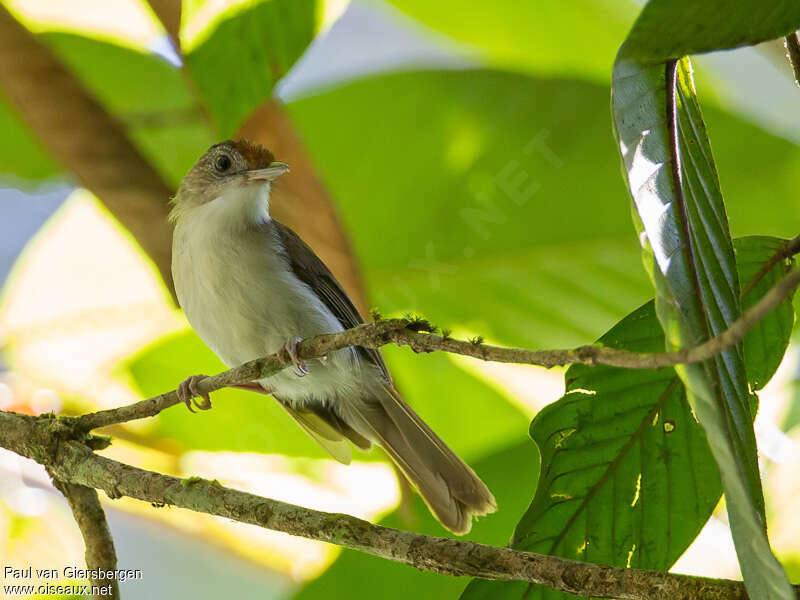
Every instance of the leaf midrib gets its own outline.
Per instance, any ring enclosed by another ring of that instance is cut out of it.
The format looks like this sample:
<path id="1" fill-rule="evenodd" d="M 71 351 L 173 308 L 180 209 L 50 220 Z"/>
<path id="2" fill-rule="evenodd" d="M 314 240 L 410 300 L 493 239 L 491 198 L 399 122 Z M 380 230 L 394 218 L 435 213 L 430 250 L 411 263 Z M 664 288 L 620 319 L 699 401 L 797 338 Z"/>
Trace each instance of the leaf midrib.
<path id="1" fill-rule="evenodd" d="M 594 496 L 606 482 L 608 478 L 617 468 L 622 460 L 632 448 L 640 439 L 652 422 L 654 415 L 660 411 L 681 380 L 675 374 L 657 401 L 646 414 L 638 428 L 631 436 L 629 440 L 620 450 L 616 458 L 611 462 L 606 470 L 595 484 L 590 489 L 579 506 L 567 522 L 550 547 L 548 554 L 552 555 L 574 523 L 577 518 L 584 510 Z M 522 597 L 523 599 L 527 597 L 534 584 L 530 583 Z M 526 539 L 523 537 L 520 541 Z"/>

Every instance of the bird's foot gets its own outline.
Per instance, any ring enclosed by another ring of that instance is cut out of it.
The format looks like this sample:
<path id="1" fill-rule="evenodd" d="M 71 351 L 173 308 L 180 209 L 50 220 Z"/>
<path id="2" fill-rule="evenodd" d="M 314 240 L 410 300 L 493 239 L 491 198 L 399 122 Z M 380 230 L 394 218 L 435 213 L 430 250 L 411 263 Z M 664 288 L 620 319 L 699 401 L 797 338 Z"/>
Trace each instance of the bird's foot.
<path id="1" fill-rule="evenodd" d="M 286 354 L 294 366 L 294 372 L 298 377 L 302 377 L 308 374 L 309 370 L 305 361 L 299 359 L 297 352 L 297 346 L 302 340 L 302 338 L 294 337 L 287 340 L 282 349 Z"/>
<path id="2" fill-rule="evenodd" d="M 198 392 L 196 388 L 197 383 L 207 377 L 204 375 L 194 375 L 189 377 L 181 383 L 177 389 L 177 395 L 180 401 L 186 405 L 190 412 L 196 412 L 192 406 L 192 403 L 198 410 L 208 410 L 212 408 L 210 397 L 209 393 L 203 394 Z M 202 398 L 202 402 L 197 400 L 198 397 Z"/>

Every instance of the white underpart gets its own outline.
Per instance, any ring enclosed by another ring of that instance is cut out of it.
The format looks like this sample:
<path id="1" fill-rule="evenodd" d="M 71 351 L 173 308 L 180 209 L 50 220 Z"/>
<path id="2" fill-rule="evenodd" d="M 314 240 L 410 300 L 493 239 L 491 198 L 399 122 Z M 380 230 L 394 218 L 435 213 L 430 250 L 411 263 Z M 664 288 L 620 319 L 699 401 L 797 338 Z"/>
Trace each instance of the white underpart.
<path id="1" fill-rule="evenodd" d="M 291 272 L 281 252 L 278 239 L 263 230 L 257 231 L 255 226 L 268 221 L 269 184 L 241 186 L 210 202 L 182 213 L 176 224 L 173 248 L 173 273 L 179 301 L 191 325 L 207 345 L 230 367 L 278 351 L 289 339 L 344 330 L 338 320 L 309 288 Z M 326 361 L 308 361 L 309 374 L 300 378 L 290 368 L 262 381 L 265 386 L 293 404 L 335 401 L 342 398 L 356 399 L 377 382 L 373 365 L 363 364 L 351 348 L 333 353 Z"/>

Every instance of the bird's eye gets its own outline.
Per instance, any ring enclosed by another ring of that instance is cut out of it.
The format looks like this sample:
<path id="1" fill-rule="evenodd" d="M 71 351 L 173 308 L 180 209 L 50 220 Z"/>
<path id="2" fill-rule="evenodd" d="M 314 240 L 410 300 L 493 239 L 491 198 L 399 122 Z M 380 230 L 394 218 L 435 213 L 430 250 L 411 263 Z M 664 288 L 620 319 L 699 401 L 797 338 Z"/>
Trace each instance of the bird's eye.
<path id="1" fill-rule="evenodd" d="M 223 173 L 229 169 L 232 165 L 232 160 L 228 155 L 222 154 L 215 159 L 215 167 L 218 172 Z"/>

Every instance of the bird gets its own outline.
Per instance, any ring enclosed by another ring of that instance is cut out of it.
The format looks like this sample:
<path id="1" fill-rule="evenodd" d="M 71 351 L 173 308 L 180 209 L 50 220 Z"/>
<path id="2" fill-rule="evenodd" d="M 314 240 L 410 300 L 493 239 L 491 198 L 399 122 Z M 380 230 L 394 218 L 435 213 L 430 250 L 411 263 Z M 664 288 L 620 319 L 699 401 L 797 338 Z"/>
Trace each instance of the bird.
<path id="1" fill-rule="evenodd" d="M 276 179 L 290 170 L 288 164 L 277 161 L 269 150 L 248 140 L 228 140 L 211 146 L 185 175 L 173 199 L 169 217 L 173 223 L 172 272 L 178 301 L 190 325 L 204 342 L 229 368 L 279 351 L 290 357 L 293 367 L 240 387 L 272 396 L 306 433 L 335 459 L 349 465 L 352 445 L 366 452 L 374 443 L 382 448 L 419 493 L 431 512 L 445 528 L 458 535 L 469 532 L 474 518 L 497 511 L 496 499 L 470 466 L 460 459 L 401 397 L 378 350 L 353 346 L 329 353 L 324 359 L 299 360 L 296 346 L 302 339 L 320 334 L 341 332 L 364 322 L 353 303 L 326 265 L 294 231 L 270 216 L 271 191 Z M 178 398 L 190 408 L 211 409 L 210 395 L 197 393 L 196 385 L 205 375 L 190 375 L 178 386 Z"/>

